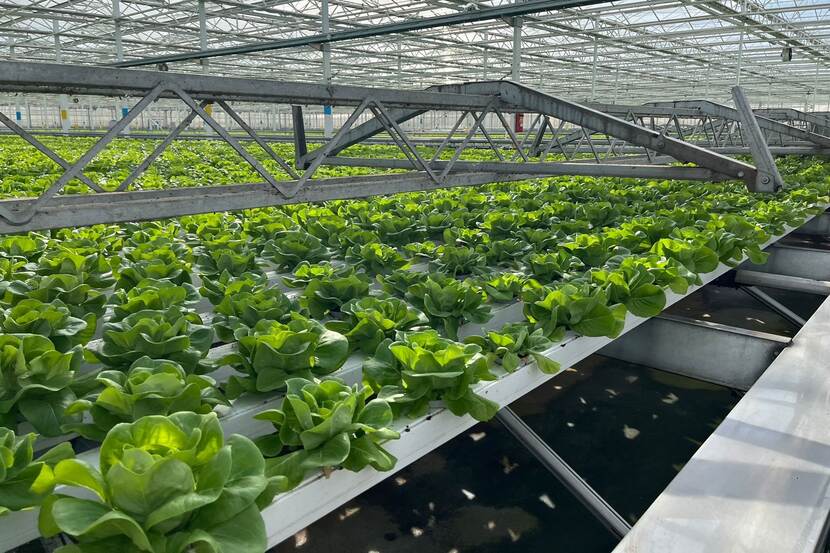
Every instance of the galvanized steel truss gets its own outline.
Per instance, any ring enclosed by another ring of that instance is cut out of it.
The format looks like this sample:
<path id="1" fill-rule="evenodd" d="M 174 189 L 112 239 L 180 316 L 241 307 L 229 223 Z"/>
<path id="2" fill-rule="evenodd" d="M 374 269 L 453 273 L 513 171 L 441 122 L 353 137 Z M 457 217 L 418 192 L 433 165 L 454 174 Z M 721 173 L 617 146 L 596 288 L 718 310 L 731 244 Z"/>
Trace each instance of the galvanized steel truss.
<path id="1" fill-rule="evenodd" d="M 379 194 L 562 174 L 699 180 L 742 179 L 752 191 L 772 191 L 781 183 L 759 131 L 755 132 L 759 168 L 689 142 L 663 131 L 659 131 L 504 80 L 439 86 L 420 91 L 318 85 L 118 69 L 0 62 L 0 90 L 28 93 L 88 94 L 141 97 L 132 109 L 71 165 L 5 116 L 0 121 L 64 168 L 63 174 L 38 198 L 0 201 L 0 231 L 7 232 L 173 216 L 185 214 Z M 263 183 L 166 190 L 136 190 L 136 180 L 197 116 L 262 176 Z M 178 99 L 191 111 L 119 185 L 106 191 L 83 175 L 84 168 L 144 110 L 160 98 Z M 281 103 L 294 105 L 296 155 L 294 167 L 282 158 L 242 119 L 229 102 Z M 423 154 L 400 124 L 429 110 L 461 112 L 461 118 L 429 159 Z M 340 129 L 317 149 L 307 152 L 301 105 L 335 105 L 355 108 Z M 402 159 L 339 158 L 336 154 L 383 131 L 404 154 Z M 273 174 L 243 147 L 238 139 L 221 126 L 206 107 L 210 104 L 219 105 L 276 164 L 282 174 Z M 313 178 L 322 164 L 408 169 L 404 174 L 332 179 Z M 545 157 L 556 147 L 568 158 L 568 149 L 556 135 L 545 143 L 545 131 L 555 128 L 564 132 L 568 143 L 578 134 L 577 149 L 587 142 L 594 159 L 550 163 Z M 465 161 L 461 157 L 479 130 L 498 161 Z M 696 164 L 694 167 L 631 163 L 615 149 L 643 152 L 652 164 L 656 157 Z M 490 113 L 499 120 L 508 138 L 509 149 L 496 143 L 480 122 Z M 515 133 L 505 114 L 531 114 L 536 120 L 521 137 Z M 65 186 L 76 177 L 89 187 L 91 194 L 65 194 Z M 468 116 L 474 119 L 463 140 L 450 143 L 454 133 Z M 601 157 L 591 135 L 598 133 L 612 144 Z M 447 147 L 455 147 L 449 159 L 440 158 Z M 796 134 L 813 135 L 799 129 Z M 358 125 L 359 118 L 371 117 Z"/>

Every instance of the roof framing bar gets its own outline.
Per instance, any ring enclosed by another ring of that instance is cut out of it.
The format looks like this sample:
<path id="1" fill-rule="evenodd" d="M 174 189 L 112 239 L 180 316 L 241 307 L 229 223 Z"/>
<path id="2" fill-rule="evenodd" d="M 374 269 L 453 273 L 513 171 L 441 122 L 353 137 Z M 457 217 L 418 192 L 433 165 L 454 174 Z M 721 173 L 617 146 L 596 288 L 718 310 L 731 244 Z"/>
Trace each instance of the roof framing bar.
<path id="1" fill-rule="evenodd" d="M 380 25 L 338 32 L 310 35 L 304 37 L 192 52 L 152 57 L 115 63 L 114 67 L 132 67 L 232 55 L 244 54 L 315 45 L 436 28 L 474 22 L 521 16 L 546 11 L 605 3 L 603 0 L 535 0 L 537 1 L 519 2 L 497 7 L 471 10 L 449 15 L 411 20 L 384 25 Z"/>

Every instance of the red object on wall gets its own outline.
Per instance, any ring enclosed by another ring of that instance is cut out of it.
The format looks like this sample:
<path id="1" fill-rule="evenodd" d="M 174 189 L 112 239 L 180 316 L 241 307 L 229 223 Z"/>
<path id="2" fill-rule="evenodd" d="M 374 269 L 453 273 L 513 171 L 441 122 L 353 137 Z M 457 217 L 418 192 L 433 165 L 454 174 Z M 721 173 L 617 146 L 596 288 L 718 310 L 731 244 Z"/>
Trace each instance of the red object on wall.
<path id="1" fill-rule="evenodd" d="M 523 132 L 524 130 L 523 124 L 524 120 L 524 114 L 522 113 L 515 113 L 515 121 L 514 128 L 515 132 Z"/>

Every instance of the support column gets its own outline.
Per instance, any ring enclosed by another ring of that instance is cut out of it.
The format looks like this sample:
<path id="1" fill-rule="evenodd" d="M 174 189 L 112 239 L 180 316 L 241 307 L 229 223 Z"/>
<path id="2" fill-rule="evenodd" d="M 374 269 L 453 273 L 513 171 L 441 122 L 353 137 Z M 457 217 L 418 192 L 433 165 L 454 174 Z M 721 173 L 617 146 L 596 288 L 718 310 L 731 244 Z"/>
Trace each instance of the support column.
<path id="1" fill-rule="evenodd" d="M 18 125 L 22 125 L 22 116 L 21 109 L 19 103 L 19 96 L 15 94 L 15 116 L 14 114 L 15 121 Z M 16 51 L 14 41 L 14 37 L 9 37 L 9 59 L 13 61 L 16 59 Z"/>
<path id="2" fill-rule="evenodd" d="M 112 0 L 112 12 L 114 23 L 115 53 L 117 62 L 124 61 L 124 54 L 122 36 L 121 15 L 120 0 Z M 129 113 L 129 107 L 124 100 L 120 98 L 116 100 L 116 118 L 117 120 L 119 112 L 122 119 Z M 130 127 L 128 126 L 124 129 L 124 133 L 129 133 Z"/>
<path id="3" fill-rule="evenodd" d="M 598 38 L 596 34 L 598 27 L 598 20 L 594 19 L 594 24 L 593 54 L 592 63 L 591 86 L 591 92 L 590 99 L 592 102 L 596 100 L 596 82 L 597 72 L 598 50 Z"/>
<path id="4" fill-rule="evenodd" d="M 738 57 L 736 81 L 736 86 L 740 86 L 741 82 L 742 65 L 745 34 L 746 27 L 746 23 L 744 21 L 741 26 L 740 37 L 739 42 Z M 747 0 L 743 0 L 741 7 L 741 14 L 745 16 L 747 9 Z"/>
<path id="5" fill-rule="evenodd" d="M 512 21 L 513 29 L 512 62 L 511 65 L 511 81 L 518 83 L 521 81 L 521 65 L 522 43 L 522 18 L 516 17 Z M 514 121 L 514 130 L 517 132 L 524 132 L 523 122 L 524 116 L 522 113 L 516 113 Z"/>
<path id="6" fill-rule="evenodd" d="M 332 85 L 331 64 L 331 45 L 328 43 L 322 44 L 323 84 L 328 87 Z M 324 123 L 324 137 L 329 138 L 333 137 L 333 113 L 332 106 L 328 105 L 323 105 Z M 329 5 L 328 0 L 321 0 L 321 19 L 322 33 L 327 36 L 330 32 L 329 13 Z"/>
<path id="7" fill-rule="evenodd" d="M 71 130 L 71 121 L 69 108 L 70 104 L 69 96 L 65 94 L 61 94 L 59 97 L 59 117 L 61 129 L 65 132 Z M 60 32 L 58 19 L 52 20 L 55 54 L 55 60 L 58 64 L 63 62 L 60 38 L 59 32 Z"/>
<path id="8" fill-rule="evenodd" d="M 199 30 L 200 50 L 207 50 L 207 38 L 206 15 L 205 0 L 198 0 L 197 6 L 199 25 Z M 209 66 L 209 61 L 206 57 L 199 61 L 202 67 L 206 72 Z"/>
<path id="9" fill-rule="evenodd" d="M 489 52 L 487 48 L 484 48 L 483 51 L 482 69 L 483 71 L 482 80 L 488 80 L 488 54 Z"/>

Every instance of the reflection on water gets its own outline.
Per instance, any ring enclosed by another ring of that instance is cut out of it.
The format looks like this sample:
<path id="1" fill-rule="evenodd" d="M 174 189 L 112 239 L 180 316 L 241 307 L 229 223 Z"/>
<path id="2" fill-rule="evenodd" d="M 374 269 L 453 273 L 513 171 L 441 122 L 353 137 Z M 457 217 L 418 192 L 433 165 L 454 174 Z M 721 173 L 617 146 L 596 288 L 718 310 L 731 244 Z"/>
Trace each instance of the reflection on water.
<path id="1" fill-rule="evenodd" d="M 319 521 L 300 534 L 271 550 L 278 553 L 446 553 L 609 552 L 616 542 L 498 423 L 480 424 Z M 737 399 L 726 389 L 594 355 L 572 371 L 568 371 L 514 404 L 513 408 L 629 520 L 634 521 L 668 483 Z"/>

